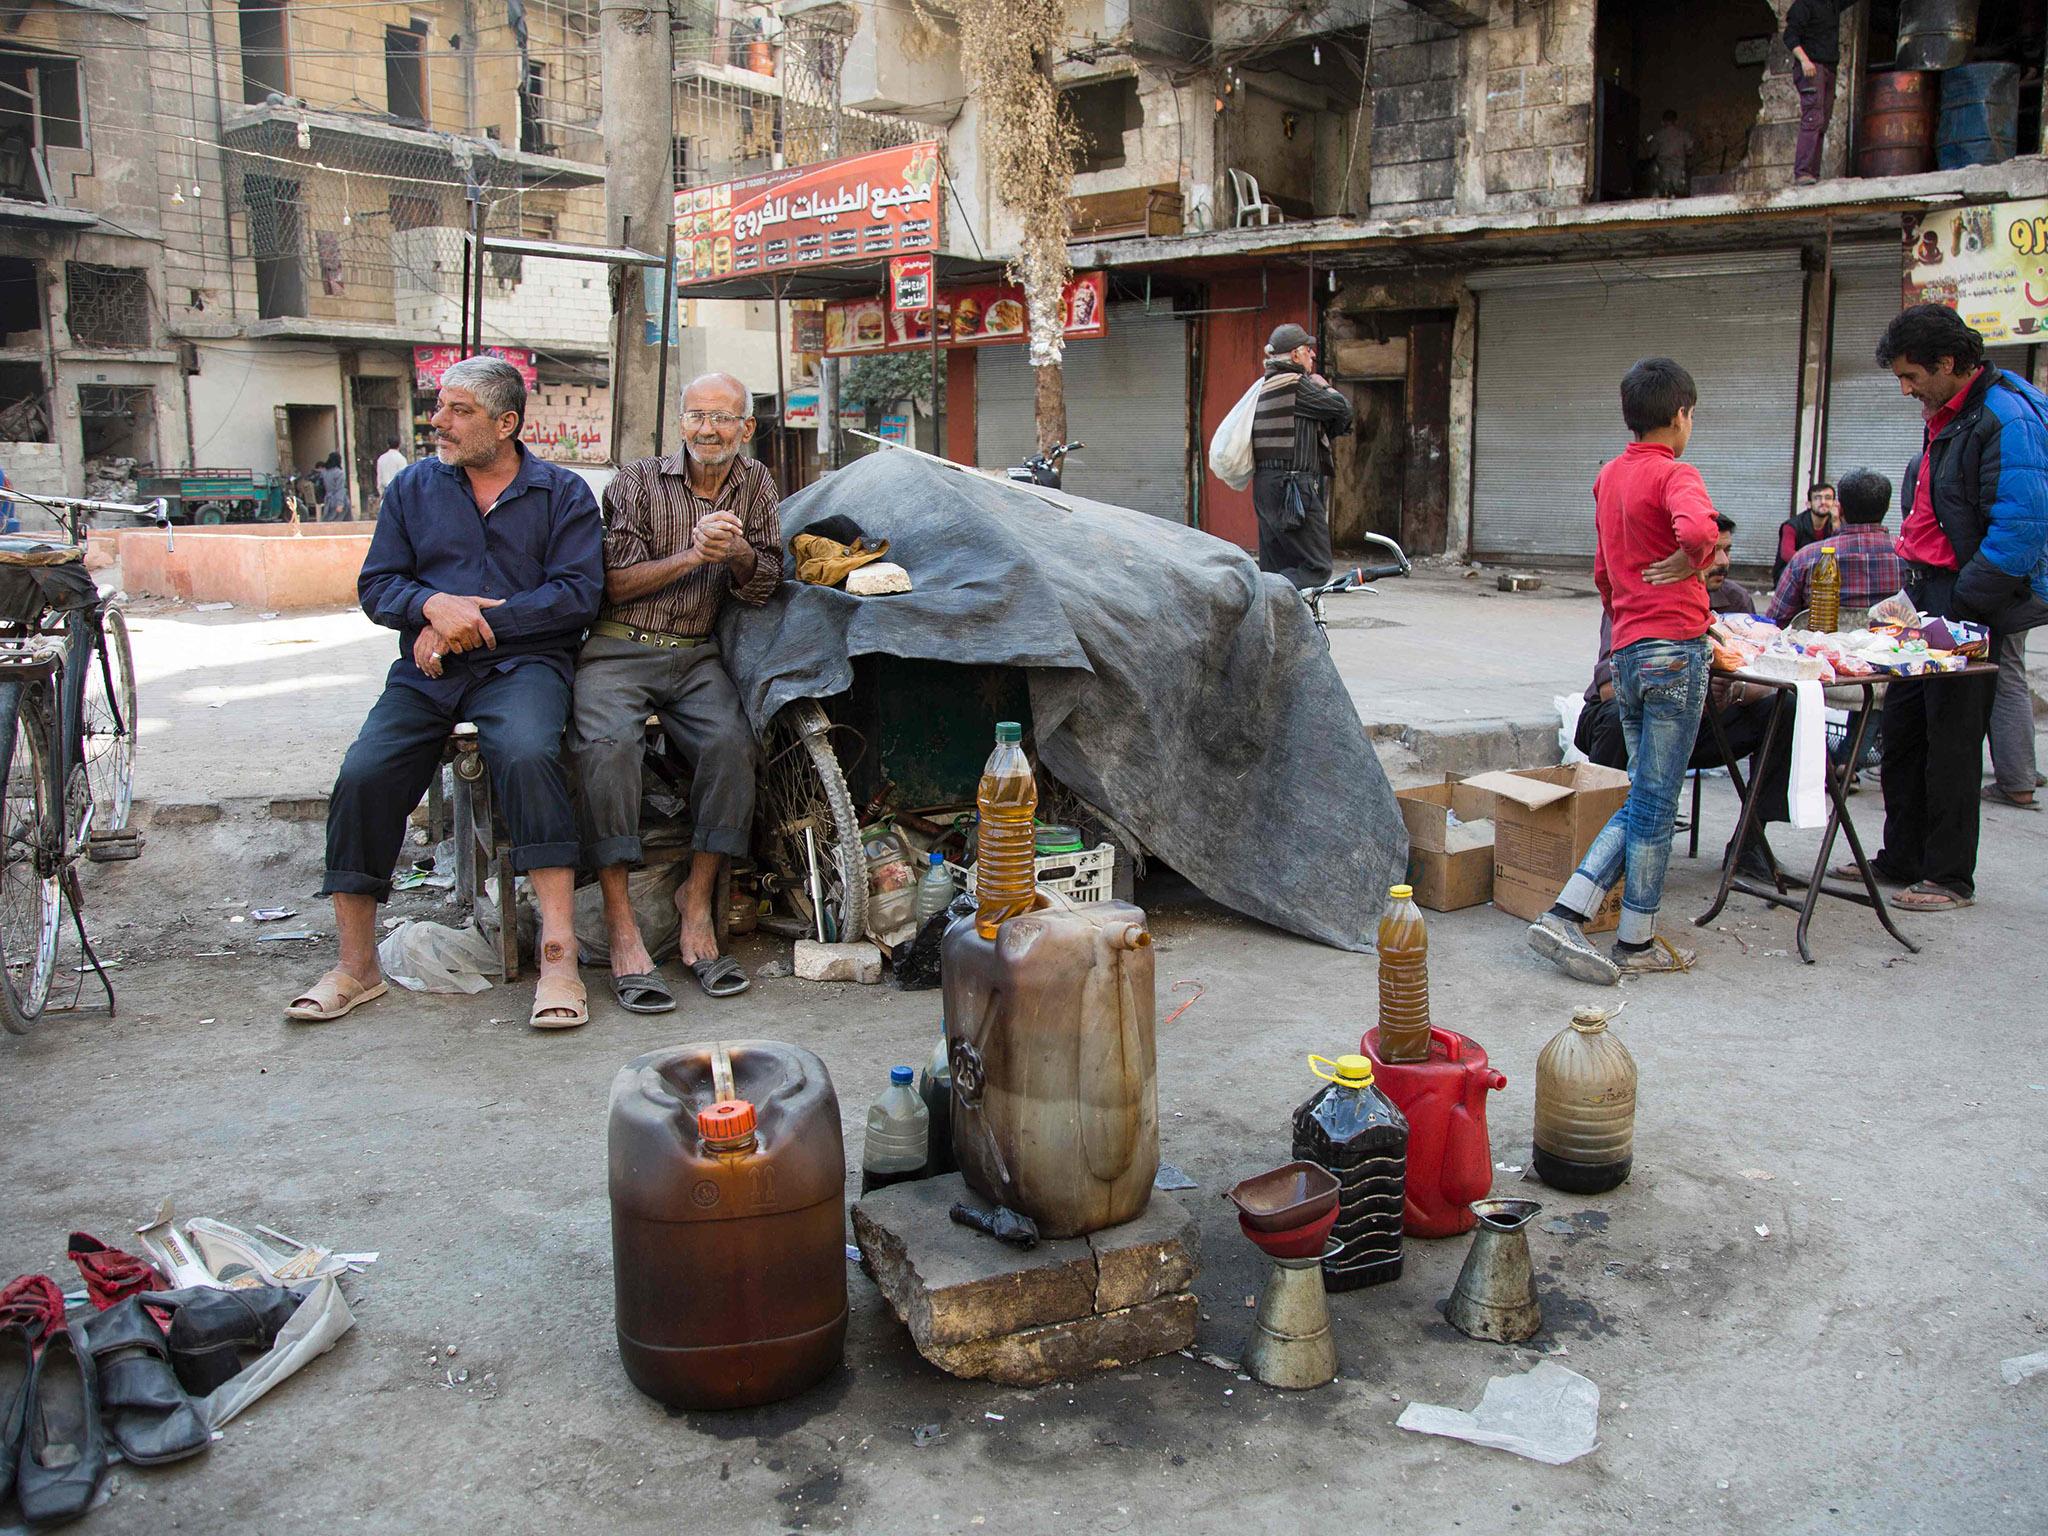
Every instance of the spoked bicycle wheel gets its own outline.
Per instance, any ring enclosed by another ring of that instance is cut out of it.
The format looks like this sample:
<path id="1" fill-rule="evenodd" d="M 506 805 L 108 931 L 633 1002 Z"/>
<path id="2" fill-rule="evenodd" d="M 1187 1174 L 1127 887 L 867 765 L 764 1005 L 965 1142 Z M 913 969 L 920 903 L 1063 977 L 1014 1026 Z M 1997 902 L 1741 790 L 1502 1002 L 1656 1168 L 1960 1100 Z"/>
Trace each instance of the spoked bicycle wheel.
<path id="1" fill-rule="evenodd" d="M 99 838 L 124 831 L 132 809 L 134 767 L 137 737 L 137 692 L 129 633 L 122 610 L 111 606 L 103 611 L 100 643 L 86 663 L 80 723 L 80 746 L 93 804 L 92 834 Z"/>
<path id="2" fill-rule="evenodd" d="M 0 801 L 0 1023 L 13 1033 L 26 1033 L 47 1005 L 56 962 L 61 908 L 59 845 L 64 835 L 60 802 L 52 761 L 47 697 L 42 688 L 0 683 L 0 742 L 5 742 L 4 801 Z"/>
<path id="3" fill-rule="evenodd" d="M 866 859 L 853 800 L 831 741 L 831 722 L 816 700 L 798 700 L 782 708 L 769 728 L 760 781 L 758 819 L 766 868 L 773 872 L 800 915 L 817 928 L 817 910 L 810 895 L 813 870 L 818 883 L 827 940 L 858 940 L 866 933 L 868 886 Z"/>

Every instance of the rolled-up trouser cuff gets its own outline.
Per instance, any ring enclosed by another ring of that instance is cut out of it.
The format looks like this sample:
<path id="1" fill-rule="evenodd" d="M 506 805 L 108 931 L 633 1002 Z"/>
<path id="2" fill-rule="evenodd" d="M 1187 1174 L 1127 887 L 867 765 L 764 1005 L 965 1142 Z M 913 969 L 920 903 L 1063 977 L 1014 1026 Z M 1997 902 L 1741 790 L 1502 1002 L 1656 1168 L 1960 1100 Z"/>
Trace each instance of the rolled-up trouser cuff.
<path id="1" fill-rule="evenodd" d="M 636 835 L 623 835 L 603 838 L 586 845 L 583 851 L 585 867 L 595 871 L 618 866 L 636 866 L 644 862 L 642 839 Z"/>
<path id="2" fill-rule="evenodd" d="M 731 827 L 713 826 L 693 828 L 692 846 L 695 851 L 743 858 L 749 851 L 750 835 L 745 827 Z"/>
<path id="3" fill-rule="evenodd" d="M 512 851 L 512 865 L 515 873 L 527 873 L 536 869 L 573 868 L 578 864 L 579 844 L 573 840 L 515 846 Z"/>
<path id="4" fill-rule="evenodd" d="M 1645 913 L 1639 912 L 1623 903 L 1617 935 L 1618 942 L 1629 944 L 1647 944 L 1655 934 L 1657 917 L 1655 912 Z"/>
<path id="5" fill-rule="evenodd" d="M 1575 872 L 1560 892 L 1558 903 L 1589 918 L 1596 913 L 1606 894 L 1604 890 L 1596 887 L 1592 880 L 1582 873 Z"/>
<path id="6" fill-rule="evenodd" d="M 338 894 L 365 895 L 373 897 L 379 904 L 388 901 L 391 893 L 391 881 L 356 872 L 343 870 L 328 870 L 319 889 L 320 896 L 330 896 Z"/>

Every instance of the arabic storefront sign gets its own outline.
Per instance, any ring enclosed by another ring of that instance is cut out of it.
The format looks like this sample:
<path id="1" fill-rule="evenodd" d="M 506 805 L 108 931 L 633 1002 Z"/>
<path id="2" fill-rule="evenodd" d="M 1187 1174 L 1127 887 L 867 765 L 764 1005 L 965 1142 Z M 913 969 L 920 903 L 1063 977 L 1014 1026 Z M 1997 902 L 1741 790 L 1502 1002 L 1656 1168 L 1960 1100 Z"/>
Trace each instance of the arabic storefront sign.
<path id="1" fill-rule="evenodd" d="M 2048 198 L 1941 210 L 1904 218 L 1904 303 L 1937 302 L 1953 309 L 1992 346 L 2040 339 L 2048 334 Z"/>
<path id="2" fill-rule="evenodd" d="M 910 418 L 907 413 L 891 412 L 883 415 L 880 420 L 878 434 L 884 441 L 900 444 L 908 444 L 910 437 Z"/>
<path id="3" fill-rule="evenodd" d="M 820 353 L 824 350 L 825 320 L 823 309 L 796 309 L 791 316 L 792 353 Z"/>
<path id="4" fill-rule="evenodd" d="M 453 344 L 414 347 L 415 380 L 417 388 L 427 391 L 438 390 L 446 370 L 464 358 L 462 348 Z M 526 348 L 506 346 L 491 346 L 481 349 L 483 354 L 511 363 L 518 369 L 529 393 L 537 388 L 538 378 L 533 352 Z"/>
<path id="5" fill-rule="evenodd" d="M 605 464 L 610 458 L 611 397 L 607 387 L 585 383 L 550 383 L 530 392 L 520 441 L 539 457 L 558 463 Z"/>
<path id="6" fill-rule="evenodd" d="M 936 320 L 939 342 L 950 347 L 1022 342 L 1027 335 L 1027 315 L 1022 288 L 1013 285 L 989 284 L 939 290 Z M 888 312 L 883 297 L 833 302 L 826 307 L 825 355 L 840 356 L 909 349 L 931 345 L 932 312 Z M 1078 275 L 1063 292 L 1064 332 L 1068 339 L 1103 337 L 1107 315 L 1105 275 L 1100 271 Z"/>
<path id="7" fill-rule="evenodd" d="M 928 253 L 894 258 L 889 263 L 888 301 L 891 312 L 920 313 L 929 310 L 932 300 L 933 259 Z"/>
<path id="8" fill-rule="evenodd" d="M 782 425 L 790 429 L 814 429 L 819 426 L 820 411 L 819 394 L 817 388 L 807 387 L 788 391 Z M 865 428 L 867 422 L 866 405 L 841 402 L 837 411 L 838 424 L 843 427 Z"/>
<path id="9" fill-rule="evenodd" d="M 678 283 L 689 284 L 737 275 L 774 273 L 816 264 L 863 260 L 936 249 L 939 219 L 939 145 L 928 142 L 682 191 L 675 194 Z"/>

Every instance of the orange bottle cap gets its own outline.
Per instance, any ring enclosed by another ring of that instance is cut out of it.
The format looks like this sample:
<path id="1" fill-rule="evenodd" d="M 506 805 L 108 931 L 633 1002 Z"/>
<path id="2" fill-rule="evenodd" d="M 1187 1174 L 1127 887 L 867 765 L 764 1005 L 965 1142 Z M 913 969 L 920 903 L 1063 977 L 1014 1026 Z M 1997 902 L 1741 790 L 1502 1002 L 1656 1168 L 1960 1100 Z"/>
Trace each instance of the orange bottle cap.
<path id="1" fill-rule="evenodd" d="M 756 1107 L 749 1101 L 735 1099 L 717 1102 L 698 1112 L 697 1127 L 701 1138 L 708 1142 L 729 1142 L 742 1140 L 754 1134 L 757 1124 Z"/>

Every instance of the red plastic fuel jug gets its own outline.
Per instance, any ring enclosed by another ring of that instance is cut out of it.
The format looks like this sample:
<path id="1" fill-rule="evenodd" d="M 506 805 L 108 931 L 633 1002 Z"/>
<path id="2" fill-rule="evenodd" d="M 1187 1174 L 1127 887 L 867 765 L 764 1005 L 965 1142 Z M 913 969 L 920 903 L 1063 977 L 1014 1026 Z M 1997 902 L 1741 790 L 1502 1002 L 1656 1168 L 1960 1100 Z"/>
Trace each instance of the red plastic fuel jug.
<path id="1" fill-rule="evenodd" d="M 1486 1115 L 1486 1094 L 1506 1087 L 1506 1076 L 1490 1067 L 1484 1047 L 1452 1031 L 1432 1025 L 1428 1059 L 1410 1063 L 1384 1062 L 1379 1053 L 1379 1028 L 1370 1028 L 1361 1039 L 1361 1050 L 1374 1064 L 1374 1082 L 1407 1118 L 1410 1127 L 1403 1220 L 1404 1233 L 1419 1237 L 1455 1236 L 1472 1229 L 1476 1221 L 1469 1204 L 1490 1193 L 1493 1169 Z"/>

